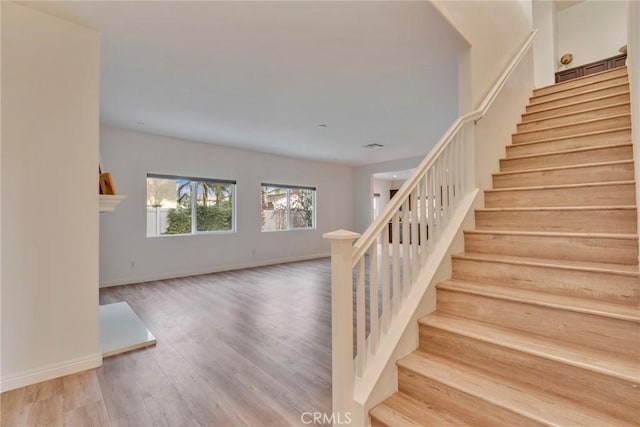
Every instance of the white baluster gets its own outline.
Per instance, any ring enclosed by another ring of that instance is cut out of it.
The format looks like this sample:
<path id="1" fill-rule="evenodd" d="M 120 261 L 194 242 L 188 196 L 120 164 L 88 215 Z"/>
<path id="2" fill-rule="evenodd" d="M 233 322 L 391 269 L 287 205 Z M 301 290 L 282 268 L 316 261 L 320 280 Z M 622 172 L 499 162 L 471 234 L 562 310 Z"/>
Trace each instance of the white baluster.
<path id="1" fill-rule="evenodd" d="M 407 297 L 411 282 L 410 261 L 410 223 L 409 200 L 408 198 L 403 201 L 402 230 L 402 265 L 403 263 L 402 272 L 402 296 L 403 298 Z"/>
<path id="2" fill-rule="evenodd" d="M 382 243 L 381 250 L 382 254 L 381 258 L 382 268 L 382 323 L 384 333 L 388 332 L 391 317 L 390 292 L 389 250 L 389 229 L 388 226 L 382 231 Z"/>
<path id="3" fill-rule="evenodd" d="M 442 199 L 443 191 L 442 187 L 441 158 L 438 158 L 435 162 L 434 166 L 435 188 L 435 201 L 434 224 L 434 245 L 436 241 L 437 242 L 442 231 Z"/>
<path id="4" fill-rule="evenodd" d="M 421 247 L 421 251 L 420 253 L 421 257 L 420 262 L 423 267 L 426 264 L 428 252 L 427 229 L 428 218 L 427 217 L 427 206 L 429 202 L 427 188 L 428 182 L 427 178 L 428 174 L 425 174 L 420 181 L 420 217 L 419 221 L 420 225 Z"/>
<path id="5" fill-rule="evenodd" d="M 356 327 L 357 349 L 357 373 L 358 377 L 362 377 L 366 366 L 367 353 L 366 344 L 366 320 L 365 297 L 365 258 L 363 257 L 358 264 L 356 298 Z"/>
<path id="6" fill-rule="evenodd" d="M 433 166 L 428 170 L 427 175 L 428 184 L 427 187 L 427 199 L 429 200 L 428 209 L 428 218 L 427 227 L 428 239 L 427 243 L 428 253 L 432 253 L 434 244 L 436 231 L 435 230 L 434 221 L 436 198 L 434 188 L 435 188 L 434 181 L 434 170 L 435 166 Z"/>
<path id="7" fill-rule="evenodd" d="M 419 226 L 418 189 L 416 185 L 411 193 L 411 221 L 410 225 L 411 235 L 411 260 L 412 272 L 411 283 L 417 281 L 420 265 L 418 253 L 419 247 L 419 240 L 418 236 L 419 230 Z"/>
<path id="8" fill-rule="evenodd" d="M 465 127 L 466 127 L 465 138 L 465 157 L 466 161 L 465 168 L 467 173 L 468 191 L 470 191 L 475 188 L 475 129 L 474 125 L 472 123 L 468 123 Z"/>
<path id="9" fill-rule="evenodd" d="M 400 256 L 399 233 L 399 212 L 396 212 L 393 217 L 392 222 L 392 240 L 393 272 L 392 270 L 393 278 L 393 314 L 397 313 L 399 309 L 399 305 L 401 301 L 400 288 Z"/>
<path id="10" fill-rule="evenodd" d="M 379 333 L 378 310 L 378 255 L 377 238 L 371 246 L 370 255 L 369 284 L 369 294 L 370 304 L 369 308 L 370 318 L 370 349 L 372 354 L 376 353 L 378 347 Z"/>
<path id="11" fill-rule="evenodd" d="M 459 131 L 460 147 L 461 153 L 459 166 L 460 166 L 461 175 L 460 178 L 460 186 L 462 190 L 461 194 L 466 195 L 469 190 L 467 174 L 469 172 L 466 167 L 466 158 L 469 154 L 467 153 L 466 146 L 466 142 L 467 134 L 466 130 L 468 125 L 464 125 Z"/>
<path id="12" fill-rule="evenodd" d="M 443 220 L 443 226 L 441 231 L 444 231 L 449 221 L 449 178 L 448 180 L 449 172 L 449 164 L 448 160 L 449 148 L 448 146 L 441 155 L 442 186 L 443 188 L 442 212 Z"/>
<path id="13" fill-rule="evenodd" d="M 460 168 L 459 161 L 461 153 L 460 146 L 460 130 L 455 136 L 452 142 L 453 146 L 452 167 L 452 173 L 454 201 L 454 207 L 458 207 L 461 195 L 460 182 L 459 178 L 460 172 Z"/>

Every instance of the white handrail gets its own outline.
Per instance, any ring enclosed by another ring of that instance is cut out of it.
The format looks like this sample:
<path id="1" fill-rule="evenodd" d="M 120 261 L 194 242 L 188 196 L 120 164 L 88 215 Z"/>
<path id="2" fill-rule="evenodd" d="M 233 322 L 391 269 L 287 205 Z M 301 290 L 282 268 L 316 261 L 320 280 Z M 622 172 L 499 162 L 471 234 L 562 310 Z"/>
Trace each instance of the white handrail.
<path id="1" fill-rule="evenodd" d="M 520 49 L 505 69 L 477 109 L 465 115 L 458 117 L 441 138 L 436 145 L 419 165 L 409 179 L 407 179 L 392 199 L 387 204 L 383 210 L 357 241 L 354 245 L 354 256 L 353 266 L 360 259 L 376 238 L 381 228 L 385 227 L 402 204 L 416 184 L 431 166 L 456 134 L 467 122 L 473 121 L 477 122 L 484 116 L 507 81 L 532 44 L 538 30 L 534 29 Z"/>
<path id="2" fill-rule="evenodd" d="M 413 315 L 435 271 L 434 264 L 426 264 L 432 256 L 438 265 L 470 207 L 477 192 L 474 173 L 474 148 L 473 127 L 487 112 L 513 72 L 532 45 L 537 30 L 533 30 L 476 110 L 457 118 L 377 217 L 362 235 L 342 230 L 325 234 L 325 238 L 331 240 L 332 275 L 332 324 L 333 414 L 350 412 L 364 401 L 390 359 L 406 326 Z M 354 422 L 359 425 L 364 422 L 365 413 L 358 410 Z M 378 291 L 381 299 L 382 317 L 378 305 Z"/>

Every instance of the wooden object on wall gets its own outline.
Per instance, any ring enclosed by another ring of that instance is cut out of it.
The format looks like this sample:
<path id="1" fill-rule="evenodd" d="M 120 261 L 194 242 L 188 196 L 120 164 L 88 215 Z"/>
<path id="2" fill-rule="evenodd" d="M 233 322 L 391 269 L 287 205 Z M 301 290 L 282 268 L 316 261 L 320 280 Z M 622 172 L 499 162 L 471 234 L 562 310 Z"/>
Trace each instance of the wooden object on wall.
<path id="1" fill-rule="evenodd" d="M 115 195 L 115 188 L 113 182 L 112 177 L 110 173 L 106 172 L 107 173 L 100 173 L 99 178 L 99 186 L 100 194 L 109 195 Z"/>
<path id="2" fill-rule="evenodd" d="M 618 55 L 569 69 L 559 71 L 555 73 L 555 82 L 557 83 L 577 78 L 619 67 L 624 66 L 626 61 L 627 55 L 626 53 Z"/>

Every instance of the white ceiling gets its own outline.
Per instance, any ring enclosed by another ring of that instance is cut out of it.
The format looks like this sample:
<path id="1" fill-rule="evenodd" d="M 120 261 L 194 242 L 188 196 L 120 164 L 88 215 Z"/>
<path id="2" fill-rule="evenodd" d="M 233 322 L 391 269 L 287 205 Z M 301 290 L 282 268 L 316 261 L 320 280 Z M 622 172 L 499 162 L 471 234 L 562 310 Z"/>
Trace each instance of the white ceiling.
<path id="1" fill-rule="evenodd" d="M 457 79 L 456 54 L 464 42 L 428 2 L 108 2 L 30 2 L 24 4 L 98 30 L 102 34 L 101 121 L 106 124 L 146 132 L 297 157 L 359 165 L 425 154 L 457 116 Z M 372 143 L 384 144 L 383 148 L 368 151 L 361 146 Z"/>
<path id="2" fill-rule="evenodd" d="M 374 179 L 386 181 L 396 181 L 405 180 L 411 177 L 415 170 L 415 168 L 411 169 L 397 171 L 385 172 L 377 173 L 373 174 Z"/>

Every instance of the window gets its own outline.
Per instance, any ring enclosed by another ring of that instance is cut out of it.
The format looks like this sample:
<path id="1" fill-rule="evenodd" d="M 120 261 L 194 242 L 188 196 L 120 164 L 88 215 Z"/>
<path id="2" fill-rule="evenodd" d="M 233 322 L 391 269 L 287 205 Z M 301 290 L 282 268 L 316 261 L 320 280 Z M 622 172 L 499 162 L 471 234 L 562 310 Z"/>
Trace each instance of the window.
<path id="1" fill-rule="evenodd" d="M 235 181 L 147 174 L 147 237 L 191 234 L 213 232 L 229 232 L 235 231 Z"/>
<path id="2" fill-rule="evenodd" d="M 316 188 L 284 185 L 267 184 L 263 183 L 261 194 L 261 225 L 262 231 L 280 231 L 300 229 L 315 229 L 315 202 Z"/>

